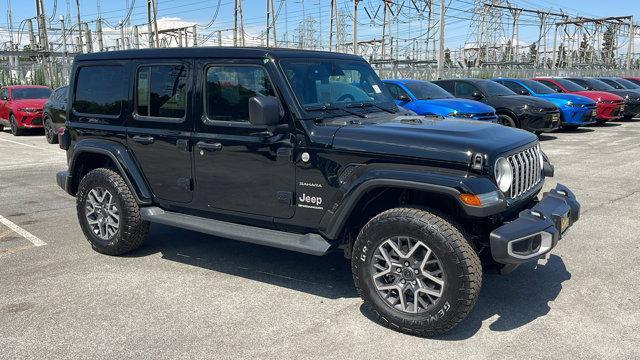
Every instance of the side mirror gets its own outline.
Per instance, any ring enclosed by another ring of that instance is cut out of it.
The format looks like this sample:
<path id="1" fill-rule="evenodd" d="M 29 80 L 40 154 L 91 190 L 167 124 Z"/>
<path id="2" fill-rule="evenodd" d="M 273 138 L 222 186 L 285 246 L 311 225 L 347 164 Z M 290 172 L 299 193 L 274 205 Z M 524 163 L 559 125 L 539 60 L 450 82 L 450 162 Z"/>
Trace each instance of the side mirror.
<path id="1" fill-rule="evenodd" d="M 398 94 L 396 98 L 396 100 L 404 102 L 410 102 L 411 100 L 411 98 L 406 94 Z"/>
<path id="2" fill-rule="evenodd" d="M 2 95 L 1 100 L 6 101 L 8 101 L 8 97 L 7 96 L 3 96 Z"/>
<path id="3" fill-rule="evenodd" d="M 479 100 L 483 98 L 485 96 L 481 95 L 483 94 L 477 91 L 474 91 L 472 94 L 472 98 L 476 100 Z"/>
<path id="4" fill-rule="evenodd" d="M 525 89 L 521 89 L 523 90 L 520 90 L 520 95 L 524 95 L 528 96 L 532 94 L 531 93 Z"/>
<path id="5" fill-rule="evenodd" d="M 259 126 L 270 126 L 277 125 L 280 121 L 280 102 L 276 97 L 270 96 L 258 96 L 249 98 L 249 121 L 252 125 Z"/>

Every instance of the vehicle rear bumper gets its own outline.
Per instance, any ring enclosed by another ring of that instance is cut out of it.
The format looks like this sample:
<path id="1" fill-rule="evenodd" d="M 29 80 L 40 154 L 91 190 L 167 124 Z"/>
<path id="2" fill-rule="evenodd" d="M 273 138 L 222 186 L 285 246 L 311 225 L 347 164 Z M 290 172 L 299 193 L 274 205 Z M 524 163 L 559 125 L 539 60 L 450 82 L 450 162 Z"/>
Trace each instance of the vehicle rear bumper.
<path id="1" fill-rule="evenodd" d="M 493 259 L 497 262 L 503 264 L 519 264 L 536 259 L 550 252 L 556 245 L 568 228 L 578 221 L 580 214 L 580 206 L 574 194 L 565 186 L 558 184 L 555 188 L 544 194 L 541 200 L 531 208 L 520 212 L 518 218 L 492 231 L 490 235 L 490 246 Z"/>

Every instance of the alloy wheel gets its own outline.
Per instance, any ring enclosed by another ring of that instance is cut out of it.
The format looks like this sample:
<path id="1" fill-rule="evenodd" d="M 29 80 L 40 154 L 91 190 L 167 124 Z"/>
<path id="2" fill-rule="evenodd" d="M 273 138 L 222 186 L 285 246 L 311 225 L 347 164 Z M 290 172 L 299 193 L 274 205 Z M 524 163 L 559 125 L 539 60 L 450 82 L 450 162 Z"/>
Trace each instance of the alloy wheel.
<path id="1" fill-rule="evenodd" d="M 120 212 L 116 204 L 115 198 L 109 191 L 101 187 L 97 187 L 90 190 L 85 201 L 85 216 L 93 234 L 103 240 L 109 240 L 118 232 L 120 221 Z"/>
<path id="2" fill-rule="evenodd" d="M 420 240 L 404 236 L 398 236 L 386 240 L 378 247 L 373 255 L 372 267 L 373 281 L 376 289 L 381 298 L 390 306 L 402 312 L 409 313 L 422 313 L 427 311 L 442 297 L 445 284 L 445 276 L 443 267 L 439 260 L 430 248 Z"/>

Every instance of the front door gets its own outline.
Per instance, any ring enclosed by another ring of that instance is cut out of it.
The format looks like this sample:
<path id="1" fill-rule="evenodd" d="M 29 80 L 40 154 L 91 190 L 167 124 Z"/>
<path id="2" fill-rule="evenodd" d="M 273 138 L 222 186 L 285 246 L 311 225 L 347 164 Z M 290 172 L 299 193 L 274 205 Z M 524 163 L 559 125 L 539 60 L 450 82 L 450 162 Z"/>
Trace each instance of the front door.
<path id="1" fill-rule="evenodd" d="M 194 205 L 203 210 L 259 215 L 276 218 L 290 218 L 294 215 L 293 197 L 295 174 L 291 158 L 292 144 L 289 134 L 273 134 L 264 128 L 256 128 L 249 123 L 249 98 L 256 96 L 276 96 L 267 68 L 258 60 L 202 60 L 196 65 L 201 86 L 201 106 L 196 106 L 203 111 L 197 122 L 192 143 L 195 169 L 195 198 Z"/>
<path id="2" fill-rule="evenodd" d="M 192 200 L 192 176 L 190 140 L 193 122 L 190 107 L 190 98 L 192 79 L 192 62 L 176 60 L 161 62 L 154 61 L 137 63 L 134 72 L 133 90 L 134 110 L 127 123 L 127 142 L 143 172 L 156 198 L 161 201 L 187 203 Z"/>

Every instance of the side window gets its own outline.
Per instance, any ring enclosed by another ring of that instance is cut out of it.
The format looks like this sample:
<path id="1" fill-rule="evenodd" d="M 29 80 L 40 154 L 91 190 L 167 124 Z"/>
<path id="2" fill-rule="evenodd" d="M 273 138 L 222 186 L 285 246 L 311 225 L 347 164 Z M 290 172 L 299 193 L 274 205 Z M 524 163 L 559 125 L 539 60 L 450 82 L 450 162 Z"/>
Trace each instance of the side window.
<path id="1" fill-rule="evenodd" d="M 456 82 L 455 84 L 455 88 L 456 96 L 459 97 L 472 98 L 474 92 L 478 91 L 476 87 L 475 86 L 465 82 Z"/>
<path id="2" fill-rule="evenodd" d="M 142 66 L 138 68 L 136 76 L 136 89 L 135 102 L 136 114 L 143 117 L 174 119 L 181 119 L 185 117 L 188 73 L 186 66 L 182 65 L 152 65 L 148 66 Z"/>
<path id="3" fill-rule="evenodd" d="M 624 89 L 620 84 L 616 82 L 609 79 L 600 79 L 600 80 L 613 87 L 616 89 Z"/>
<path id="4" fill-rule="evenodd" d="M 555 91 L 560 93 L 563 92 L 561 88 L 560 88 L 552 82 L 545 80 L 535 80 L 537 81 L 555 90 Z"/>
<path id="5" fill-rule="evenodd" d="M 250 97 L 259 96 L 275 96 L 274 89 L 268 76 L 264 68 L 260 66 L 244 65 L 215 65 L 207 68 L 206 72 L 205 105 L 206 116 L 209 120 L 220 121 L 249 122 L 249 109 L 248 105 Z"/>
<path id="6" fill-rule="evenodd" d="M 444 82 L 440 82 L 436 83 L 436 84 L 451 94 L 455 94 L 455 92 L 454 83 L 450 81 L 442 81 Z"/>
<path id="7" fill-rule="evenodd" d="M 576 79 L 573 78 L 569 79 L 569 80 L 587 89 L 591 89 L 591 86 L 589 85 L 584 81 L 580 79 Z"/>
<path id="8" fill-rule="evenodd" d="M 510 81 L 504 81 L 499 83 L 505 86 L 517 94 L 521 94 L 524 92 L 528 92 L 524 87 L 514 82 Z"/>
<path id="9" fill-rule="evenodd" d="M 0 98 L 3 99 L 8 99 L 8 90 L 5 88 L 3 88 L 0 93 Z"/>
<path id="10" fill-rule="evenodd" d="M 122 106 L 127 96 L 128 79 L 122 66 L 104 65 L 106 66 L 85 66 L 79 68 L 76 80 L 76 86 L 75 97 L 73 101 L 73 110 L 78 113 L 100 115 L 110 117 L 117 117 L 121 114 Z"/>
<path id="11" fill-rule="evenodd" d="M 408 94 L 399 86 L 395 84 L 387 83 L 385 83 L 385 85 L 391 94 L 394 99 L 397 99 L 399 95 L 403 95 L 403 94 L 408 96 Z"/>

